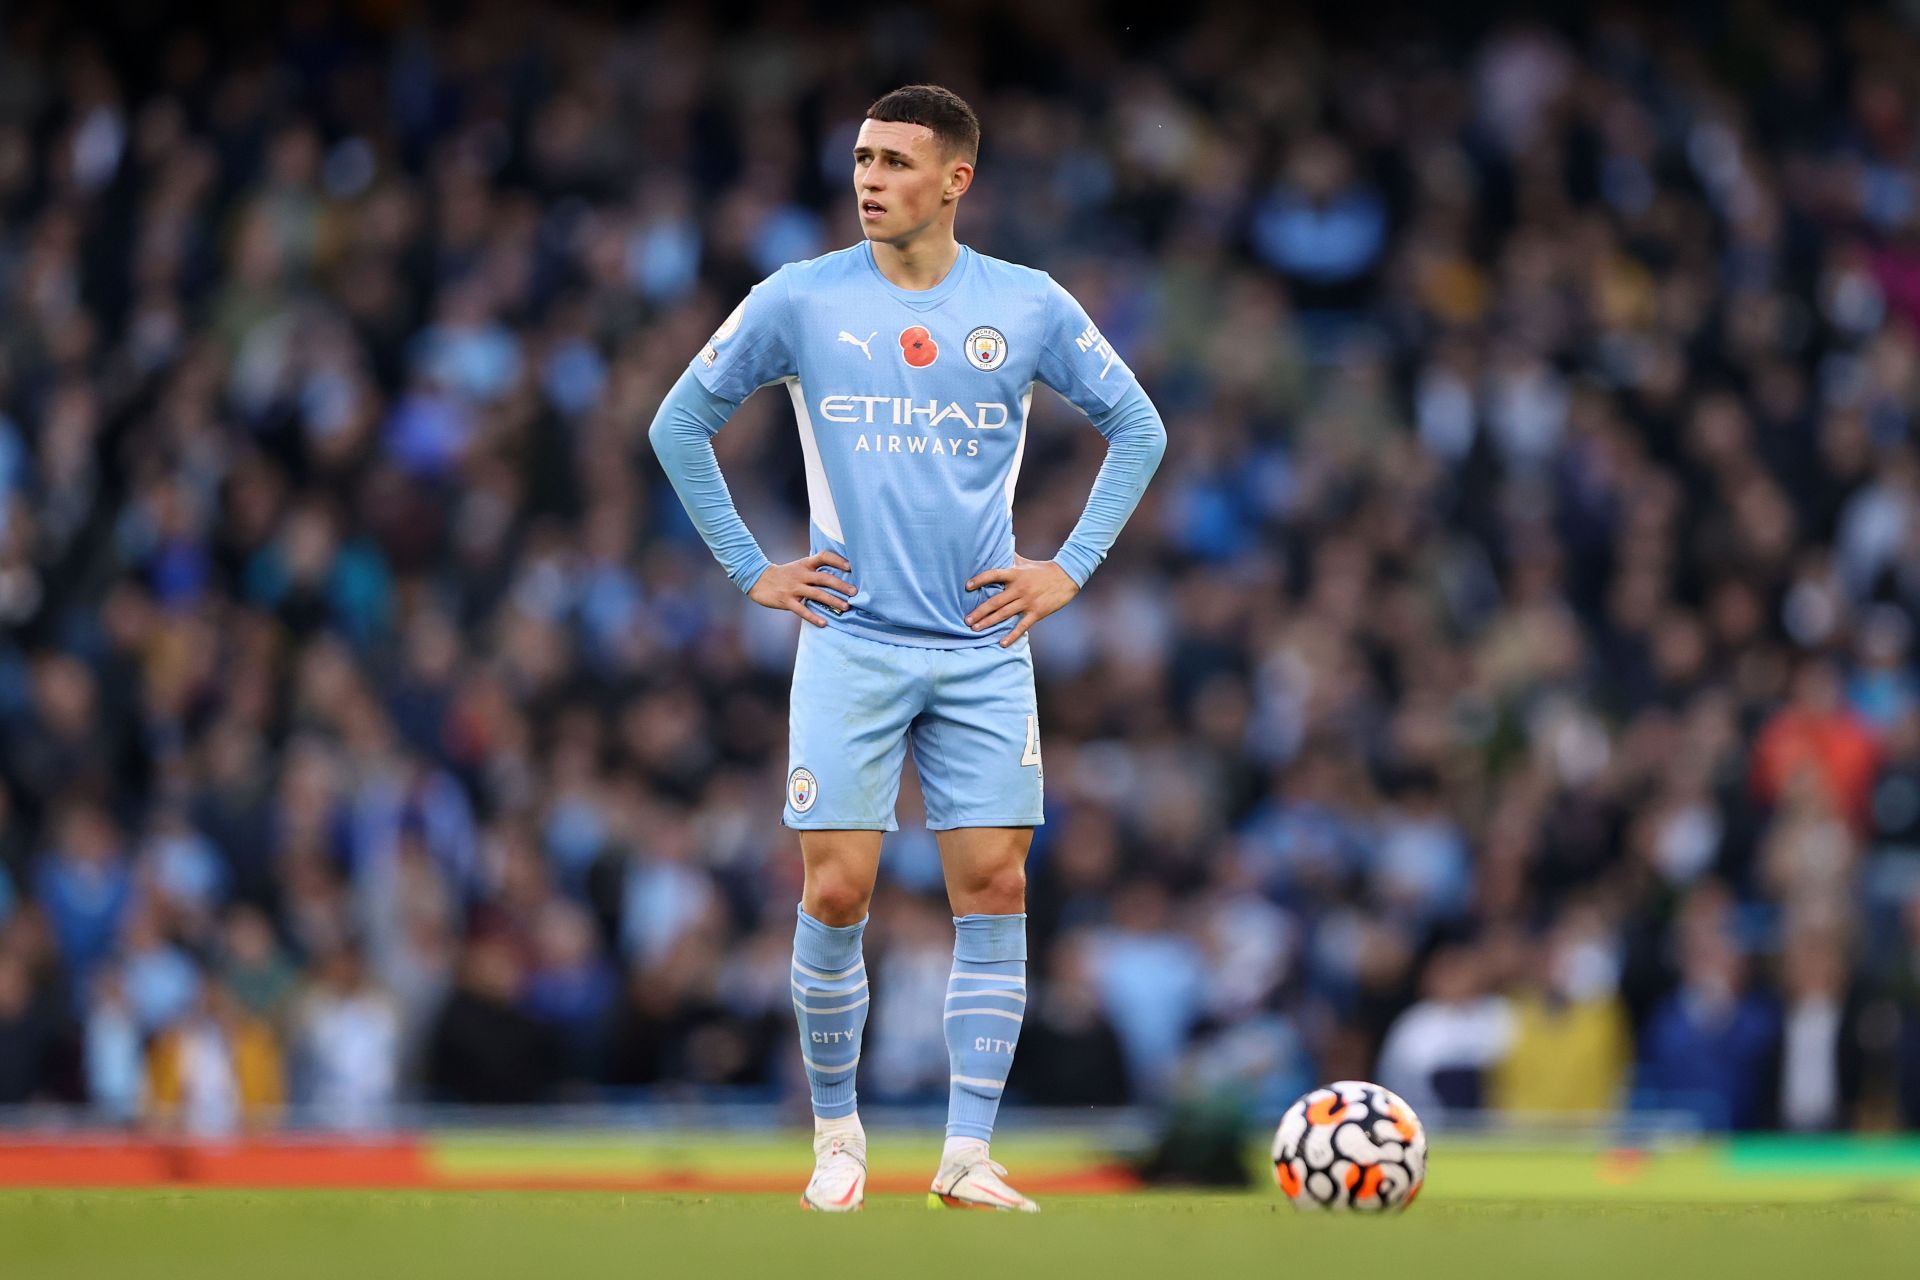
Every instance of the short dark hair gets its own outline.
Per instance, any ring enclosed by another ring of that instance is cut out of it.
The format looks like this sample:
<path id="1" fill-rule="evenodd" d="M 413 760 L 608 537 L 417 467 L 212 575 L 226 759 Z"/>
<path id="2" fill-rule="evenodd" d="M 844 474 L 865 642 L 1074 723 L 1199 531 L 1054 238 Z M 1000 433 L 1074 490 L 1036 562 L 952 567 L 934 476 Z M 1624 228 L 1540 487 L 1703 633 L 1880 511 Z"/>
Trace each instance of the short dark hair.
<path id="1" fill-rule="evenodd" d="M 981 133 L 978 117 L 970 106 L 956 94 L 940 85 L 914 84 L 895 89 L 876 100 L 866 111 L 866 119 L 920 125 L 929 128 L 948 155 L 960 155 L 970 163 L 976 160 Z"/>

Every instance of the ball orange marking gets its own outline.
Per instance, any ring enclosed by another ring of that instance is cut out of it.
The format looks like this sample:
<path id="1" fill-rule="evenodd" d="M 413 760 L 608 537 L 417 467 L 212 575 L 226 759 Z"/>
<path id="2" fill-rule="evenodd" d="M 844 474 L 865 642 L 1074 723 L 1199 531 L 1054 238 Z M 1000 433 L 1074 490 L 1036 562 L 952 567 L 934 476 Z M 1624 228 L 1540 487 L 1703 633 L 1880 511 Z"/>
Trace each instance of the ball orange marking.
<path id="1" fill-rule="evenodd" d="M 1338 1123 L 1347 1114 L 1348 1105 L 1338 1094 L 1331 1091 L 1323 1091 L 1314 1095 L 1306 1110 L 1306 1118 L 1310 1124 L 1320 1126 Z"/>
<path id="2" fill-rule="evenodd" d="M 1290 1198 L 1298 1196 L 1302 1188 L 1302 1179 L 1299 1173 L 1294 1167 L 1292 1161 L 1282 1161 L 1275 1164 L 1275 1175 L 1277 1183 L 1285 1194 Z"/>

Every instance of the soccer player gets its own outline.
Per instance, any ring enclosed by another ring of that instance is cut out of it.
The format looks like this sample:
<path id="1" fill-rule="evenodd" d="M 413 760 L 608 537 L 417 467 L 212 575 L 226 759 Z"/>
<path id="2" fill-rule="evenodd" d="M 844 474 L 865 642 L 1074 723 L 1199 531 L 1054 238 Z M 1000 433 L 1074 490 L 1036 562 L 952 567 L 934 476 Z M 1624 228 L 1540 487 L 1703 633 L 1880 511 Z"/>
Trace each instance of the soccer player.
<path id="1" fill-rule="evenodd" d="M 649 432 L 654 448 L 692 520 L 733 582 L 757 604 L 803 618 L 792 688 L 785 825 L 798 831 L 805 873 L 790 976 L 816 1123 L 815 1169 L 801 1203 L 828 1212 L 862 1207 L 867 1153 L 853 1086 L 869 1001 L 861 939 L 910 739 L 941 858 L 957 935 L 943 1021 L 950 1054 L 950 1117 L 930 1205 L 1035 1211 L 989 1157 L 989 1141 L 1026 1007 L 1025 857 L 1042 813 L 1041 753 L 1028 630 L 1078 594 L 1134 509 L 1165 448 L 1164 425 L 1134 377 L 1075 300 L 1045 274 L 978 254 L 955 240 L 955 214 L 973 179 L 980 127 L 971 107 L 945 88 L 915 84 L 884 95 L 867 110 L 851 158 L 862 244 L 775 271 L 730 314 L 669 393 Z M 772 565 L 735 511 L 710 440 L 757 387 L 783 383 L 797 419 L 808 489 L 811 555 Z M 1010 513 L 1035 381 L 1049 385 L 1089 416 L 1109 444 L 1082 518 L 1051 561 L 1017 555 Z"/>

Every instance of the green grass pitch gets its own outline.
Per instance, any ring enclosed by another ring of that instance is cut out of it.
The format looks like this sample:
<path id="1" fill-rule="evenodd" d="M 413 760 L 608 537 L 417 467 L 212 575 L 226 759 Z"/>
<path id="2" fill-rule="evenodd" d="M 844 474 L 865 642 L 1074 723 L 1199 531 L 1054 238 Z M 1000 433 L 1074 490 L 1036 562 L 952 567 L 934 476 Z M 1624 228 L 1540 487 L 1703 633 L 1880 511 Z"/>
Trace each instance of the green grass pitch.
<path id="1" fill-rule="evenodd" d="M 0 1194 L 0 1275 L 31 1280 L 108 1277 L 118 1280 L 441 1280 L 693 1277 L 967 1278 L 1268 1277 L 1624 1277 L 1912 1276 L 1920 1273 L 1920 1209 L 1904 1205 L 1822 1204 L 1685 1205 L 1424 1200 L 1397 1220 L 1308 1218 L 1264 1192 L 1221 1196 L 1158 1193 L 1050 1200 L 1039 1217 L 928 1211 L 916 1196 L 875 1197 L 864 1213 L 837 1218 L 803 1213 L 790 1196 L 636 1196 L 613 1193 L 22 1191 Z"/>
<path id="2" fill-rule="evenodd" d="M 1754 1139 L 1624 1152 L 1568 1142 L 1524 1145 L 1449 1137 L 1435 1145 L 1426 1189 L 1406 1216 L 1384 1220 L 1298 1215 L 1265 1180 L 1243 1193 L 1145 1191 L 1103 1196 L 1046 1195 L 1038 1217 L 927 1210 L 918 1180 L 937 1149 L 927 1135 L 875 1134 L 872 1170 L 891 1190 L 869 1196 L 866 1212 L 837 1218 L 802 1212 L 795 1202 L 808 1162 L 806 1135 L 467 1133 L 435 1137 L 433 1165 L 450 1179 L 662 1174 L 782 1187 L 781 1194 L 671 1194 L 599 1191 L 0 1190 L 0 1280 L 561 1280 L 771 1277 L 781 1280 L 1023 1280 L 1199 1280 L 1240 1276 L 1314 1280 L 1495 1278 L 1639 1280 L 1730 1277 L 1920 1277 L 1920 1142 L 1908 1139 Z M 995 1150 L 1019 1176 L 1081 1165 L 1102 1155 L 1079 1138 L 1015 1134 Z M 1250 1146 L 1249 1170 L 1264 1178 L 1265 1154 Z"/>

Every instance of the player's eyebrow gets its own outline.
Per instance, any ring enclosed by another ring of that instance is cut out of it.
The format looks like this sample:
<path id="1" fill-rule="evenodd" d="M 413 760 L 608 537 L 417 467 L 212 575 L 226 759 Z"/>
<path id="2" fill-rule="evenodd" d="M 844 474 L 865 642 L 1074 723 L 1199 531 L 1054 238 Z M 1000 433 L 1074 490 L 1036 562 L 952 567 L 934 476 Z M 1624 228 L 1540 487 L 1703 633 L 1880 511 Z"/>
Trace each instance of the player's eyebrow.
<path id="1" fill-rule="evenodd" d="M 884 147 L 876 148 L 866 144 L 856 146 L 853 153 L 856 159 L 864 155 L 877 154 L 882 157 L 902 160 L 911 162 L 911 158 L 907 153 Z"/>

